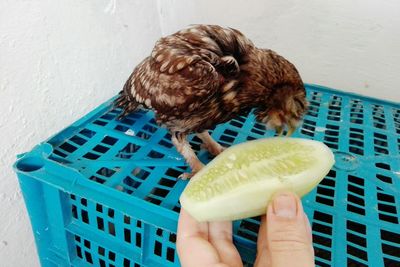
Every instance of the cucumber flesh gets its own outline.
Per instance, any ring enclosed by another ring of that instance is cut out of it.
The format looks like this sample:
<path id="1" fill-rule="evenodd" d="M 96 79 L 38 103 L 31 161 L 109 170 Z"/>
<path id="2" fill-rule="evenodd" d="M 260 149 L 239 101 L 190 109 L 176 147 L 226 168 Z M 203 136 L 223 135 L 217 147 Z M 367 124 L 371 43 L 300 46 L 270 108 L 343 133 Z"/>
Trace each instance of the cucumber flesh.
<path id="1" fill-rule="evenodd" d="M 196 220 L 201 221 L 235 220 L 264 214 L 268 203 L 273 195 L 278 191 L 289 190 L 303 196 L 314 188 L 325 176 L 334 164 L 334 156 L 331 150 L 323 143 L 311 140 L 296 138 L 276 137 L 251 141 L 230 147 L 218 156 L 195 175 L 191 179 L 180 198 L 180 203 Z"/>

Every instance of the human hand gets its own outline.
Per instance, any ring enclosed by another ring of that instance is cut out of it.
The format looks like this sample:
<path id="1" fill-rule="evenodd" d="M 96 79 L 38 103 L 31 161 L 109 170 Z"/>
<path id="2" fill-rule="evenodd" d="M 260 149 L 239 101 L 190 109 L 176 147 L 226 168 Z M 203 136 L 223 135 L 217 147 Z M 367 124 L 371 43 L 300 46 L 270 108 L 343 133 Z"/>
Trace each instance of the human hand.
<path id="1" fill-rule="evenodd" d="M 300 199 L 294 193 L 282 193 L 277 195 L 268 207 L 266 216 L 262 216 L 257 245 L 257 256 L 254 266 L 259 267 L 278 267 L 291 266 L 295 267 L 300 266 L 305 267 L 314 266 L 314 253 L 312 245 L 312 238 L 310 225 L 306 215 L 304 213 Z M 182 267 L 230 267 L 243 266 L 240 256 L 232 241 L 232 222 L 208 222 L 199 223 L 182 208 L 179 220 L 177 238 L 177 248 Z"/>

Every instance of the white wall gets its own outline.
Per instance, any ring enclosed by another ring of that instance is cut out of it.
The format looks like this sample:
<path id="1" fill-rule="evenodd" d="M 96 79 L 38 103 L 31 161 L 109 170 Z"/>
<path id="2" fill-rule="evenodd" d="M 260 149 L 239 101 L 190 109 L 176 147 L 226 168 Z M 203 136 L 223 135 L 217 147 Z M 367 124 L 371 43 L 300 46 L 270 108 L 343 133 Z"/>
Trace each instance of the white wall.
<path id="1" fill-rule="evenodd" d="M 155 41 L 162 33 L 166 34 L 192 23 L 212 23 L 235 27 L 247 34 L 257 45 L 274 49 L 295 63 L 307 82 L 317 83 L 400 102 L 399 88 L 400 80 L 400 4 L 397 0 L 331 1 L 258 0 L 248 1 L 211 1 L 155 0 L 151 1 L 129 0 L 94 0 L 90 1 L 70 0 L 1 0 L 0 5 L 0 154 L 0 261 L 2 266 L 38 266 L 37 258 L 29 223 L 15 176 L 10 167 L 17 154 L 25 151 L 67 125 L 113 95 L 119 90 L 132 69 L 151 49 Z"/>
<path id="2" fill-rule="evenodd" d="M 0 146 L 0 265 L 13 267 L 38 265 L 32 234 L 21 195 L 18 189 L 17 180 L 10 166 L 14 162 L 16 154 L 29 150 L 33 146 L 72 122 L 119 91 L 132 69 L 145 55 L 149 54 L 154 43 L 161 33 L 156 1 L 124 1 L 98 0 L 94 1 L 66 0 L 33 0 L 29 1 L 13 0 L 1 0 L 0 5 Z"/>
<path id="3" fill-rule="evenodd" d="M 161 25 L 165 34 L 173 32 L 180 28 L 193 23 L 204 23 L 225 25 L 238 28 L 252 39 L 256 45 L 275 50 L 290 60 L 297 66 L 305 81 L 330 86 L 335 88 L 400 102 L 400 2 L 396 0 L 357 0 L 353 1 L 343 0 L 328 1 L 310 0 L 301 1 L 293 0 L 256 0 L 240 1 L 222 0 L 218 1 L 208 0 L 196 0 L 192 1 L 178 0 L 160 0 Z"/>

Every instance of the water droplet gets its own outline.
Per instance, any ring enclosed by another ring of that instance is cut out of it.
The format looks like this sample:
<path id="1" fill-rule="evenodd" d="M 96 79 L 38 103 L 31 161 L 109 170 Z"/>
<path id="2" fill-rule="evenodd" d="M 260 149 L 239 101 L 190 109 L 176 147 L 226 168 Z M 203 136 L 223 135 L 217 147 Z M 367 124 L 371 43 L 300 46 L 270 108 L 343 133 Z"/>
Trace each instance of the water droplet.
<path id="1" fill-rule="evenodd" d="M 125 133 L 127 135 L 131 136 L 135 136 L 135 133 L 132 129 L 128 129 Z"/>

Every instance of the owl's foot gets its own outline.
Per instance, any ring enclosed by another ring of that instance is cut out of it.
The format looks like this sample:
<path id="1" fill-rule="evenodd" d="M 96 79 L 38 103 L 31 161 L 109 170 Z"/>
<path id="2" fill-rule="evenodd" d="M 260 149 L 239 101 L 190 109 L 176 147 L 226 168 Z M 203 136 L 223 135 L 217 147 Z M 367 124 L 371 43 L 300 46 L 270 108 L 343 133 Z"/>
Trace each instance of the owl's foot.
<path id="1" fill-rule="evenodd" d="M 180 179 L 185 180 L 189 179 L 194 175 L 191 173 L 183 173 L 177 177 Z"/>
<path id="2" fill-rule="evenodd" d="M 215 142 L 215 144 L 213 143 L 204 143 L 200 146 L 203 148 L 207 150 L 211 155 L 216 156 L 223 152 L 226 148 Z"/>
<path id="3" fill-rule="evenodd" d="M 203 142 L 204 143 L 200 146 L 205 149 L 211 154 L 215 156 L 216 156 L 223 152 L 226 148 L 222 146 L 213 139 L 208 132 L 209 131 L 205 131 L 203 132 L 198 134 L 198 136 Z"/>
<path id="4" fill-rule="evenodd" d="M 186 139 L 186 135 L 184 135 L 177 133 L 172 133 L 172 137 L 171 140 L 172 142 L 175 146 L 178 152 L 184 157 L 186 161 L 189 165 L 191 167 L 192 171 L 191 173 L 182 173 L 178 178 L 185 180 L 186 179 L 190 178 L 196 173 L 203 168 L 203 164 L 197 157 L 195 153 Z"/>
<path id="5" fill-rule="evenodd" d="M 204 166 L 200 161 L 196 161 L 192 162 L 188 162 L 192 169 L 192 172 L 190 173 L 183 173 L 177 177 L 180 179 L 185 180 L 189 179 L 194 176 L 197 172 L 201 170 Z"/>
<path id="6" fill-rule="evenodd" d="M 191 178 L 197 173 L 190 172 L 192 173 L 182 173 L 182 174 L 178 176 L 178 179 L 186 180 Z"/>

